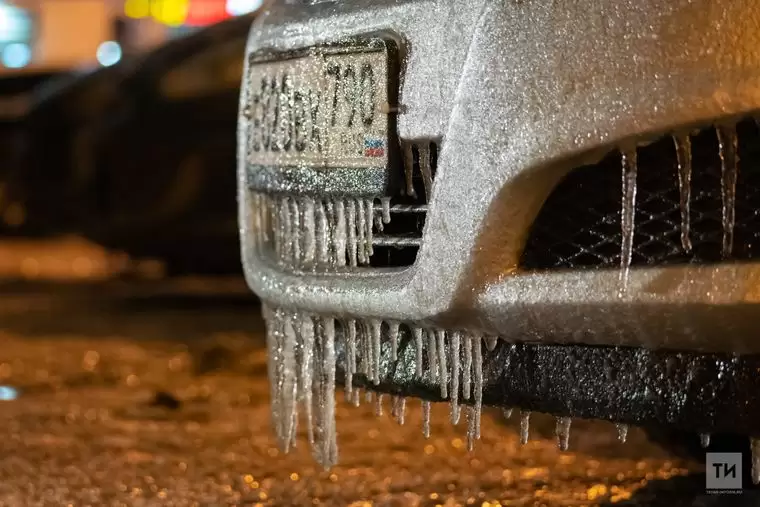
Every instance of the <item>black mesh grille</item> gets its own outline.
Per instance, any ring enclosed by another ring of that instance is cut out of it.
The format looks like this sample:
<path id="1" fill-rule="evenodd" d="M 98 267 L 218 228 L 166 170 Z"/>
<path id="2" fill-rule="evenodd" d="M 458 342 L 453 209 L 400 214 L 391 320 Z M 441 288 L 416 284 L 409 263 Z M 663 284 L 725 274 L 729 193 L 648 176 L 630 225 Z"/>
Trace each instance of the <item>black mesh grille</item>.
<path id="1" fill-rule="evenodd" d="M 657 265 L 683 263 L 712 263 L 722 261 L 722 221 L 721 164 L 716 128 L 707 128 L 691 136 L 692 149 L 691 220 L 690 236 L 693 248 L 689 253 L 681 245 L 681 214 L 677 162 L 674 141 L 668 136 L 637 150 L 638 156 L 637 200 L 632 265 Z M 621 240 L 621 154 L 615 151 L 597 164 L 580 167 L 572 170 L 556 188 L 545 203 L 532 227 L 521 261 L 523 268 L 530 269 L 616 267 L 620 265 Z M 755 246 L 760 244 L 760 134 L 755 120 L 747 119 L 737 124 L 739 168 L 736 190 L 736 217 L 732 260 L 751 259 L 758 255 Z"/>

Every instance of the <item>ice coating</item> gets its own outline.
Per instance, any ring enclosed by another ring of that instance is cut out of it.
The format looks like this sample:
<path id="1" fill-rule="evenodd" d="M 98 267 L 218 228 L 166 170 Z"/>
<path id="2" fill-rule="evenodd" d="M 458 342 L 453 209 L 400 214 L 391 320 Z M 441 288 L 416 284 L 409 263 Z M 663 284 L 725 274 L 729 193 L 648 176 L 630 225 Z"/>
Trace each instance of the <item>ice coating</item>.
<path id="1" fill-rule="evenodd" d="M 718 126 L 717 130 L 721 163 L 722 216 L 723 236 L 722 255 L 725 260 L 732 255 L 735 220 L 735 205 L 736 185 L 738 170 L 738 157 L 736 128 L 734 124 Z"/>
<path id="2" fill-rule="evenodd" d="M 691 252 L 692 246 L 690 235 L 690 212 L 691 190 L 692 159 L 691 146 L 691 140 L 688 134 L 673 136 L 677 156 L 681 220 L 681 242 L 682 246 L 686 252 Z"/>
<path id="3" fill-rule="evenodd" d="M 338 319 L 279 308 L 263 307 L 267 325 L 268 362 L 273 426 L 281 449 L 286 453 L 295 445 L 300 409 L 314 458 L 327 469 L 337 463 L 337 436 L 335 418 L 336 362 L 336 343 L 341 340 L 345 353 L 341 363 L 344 369 L 346 398 L 358 406 L 362 396 L 354 381 L 357 374 L 363 375 L 365 380 L 378 385 L 382 380 L 380 357 L 384 346 L 398 341 L 400 335 L 412 338 L 418 376 L 437 386 L 443 398 L 449 400 L 452 424 L 458 423 L 461 397 L 473 402 L 466 406 L 468 448 L 480 438 L 483 380 L 483 339 L 480 335 L 459 331 L 447 331 L 378 320 Z M 405 421 L 406 399 L 395 395 L 391 404 L 391 414 L 402 425 Z M 423 434 L 430 435 L 430 401 L 423 401 Z M 380 416 L 383 412 L 382 394 L 366 391 L 367 402 L 375 395 L 375 412 Z"/>
<path id="4" fill-rule="evenodd" d="M 624 150 L 621 157 L 622 173 L 622 198 L 621 221 L 622 238 L 621 257 L 621 273 L 622 291 L 625 292 L 627 288 L 633 249 L 634 232 L 637 188 L 636 184 L 637 178 L 637 156 L 635 147 L 633 148 Z"/>

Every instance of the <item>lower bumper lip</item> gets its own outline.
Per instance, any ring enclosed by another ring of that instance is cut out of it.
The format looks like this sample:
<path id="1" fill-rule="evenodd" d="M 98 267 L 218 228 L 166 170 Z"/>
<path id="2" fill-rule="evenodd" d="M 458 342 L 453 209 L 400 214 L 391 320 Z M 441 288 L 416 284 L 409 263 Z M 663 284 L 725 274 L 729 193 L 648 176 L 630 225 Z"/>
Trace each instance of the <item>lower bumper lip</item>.
<path id="1" fill-rule="evenodd" d="M 518 407 L 527 410 L 550 413 L 556 416 L 605 419 L 619 423 L 645 426 L 668 425 L 700 433 L 718 433 L 757 434 L 756 420 L 760 415 L 760 378 L 756 373 L 760 367 L 760 356 L 735 357 L 727 354 L 677 353 L 665 350 L 654 351 L 637 348 L 500 343 L 493 351 L 484 351 L 483 376 L 483 405 L 507 408 Z M 431 401 L 443 401 L 438 384 L 426 376 L 417 377 L 414 346 L 410 338 L 399 342 L 397 361 L 392 360 L 390 343 L 383 343 L 381 350 L 380 382 L 376 385 L 360 374 L 353 376 L 353 385 L 398 396 L 419 398 Z M 337 355 L 337 380 L 345 384 L 345 353 L 344 340 L 336 341 Z"/>

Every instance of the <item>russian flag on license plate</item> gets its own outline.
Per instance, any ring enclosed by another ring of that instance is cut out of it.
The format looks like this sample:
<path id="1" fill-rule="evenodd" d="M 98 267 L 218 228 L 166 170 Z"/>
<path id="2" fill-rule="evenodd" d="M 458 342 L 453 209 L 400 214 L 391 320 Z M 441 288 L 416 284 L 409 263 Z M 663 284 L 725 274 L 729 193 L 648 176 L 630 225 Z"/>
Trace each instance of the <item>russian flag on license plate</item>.
<path id="1" fill-rule="evenodd" d="M 385 143 L 383 139 L 375 137 L 365 137 L 364 145 L 365 151 L 365 157 L 383 157 L 385 154 Z"/>

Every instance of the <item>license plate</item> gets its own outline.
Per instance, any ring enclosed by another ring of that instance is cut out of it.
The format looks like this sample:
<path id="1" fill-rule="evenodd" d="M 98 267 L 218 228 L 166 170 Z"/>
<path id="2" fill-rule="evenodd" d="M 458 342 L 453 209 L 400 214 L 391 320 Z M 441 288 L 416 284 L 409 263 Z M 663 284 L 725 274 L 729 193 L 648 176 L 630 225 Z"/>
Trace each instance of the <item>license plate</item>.
<path id="1" fill-rule="evenodd" d="M 356 168 L 386 168 L 388 163 L 389 117 L 388 91 L 389 87 L 389 54 L 382 41 L 369 41 L 361 45 L 316 47 L 286 55 L 253 57 L 249 70 L 248 101 L 245 113 L 249 121 L 248 155 L 250 164 L 268 167 Z"/>

